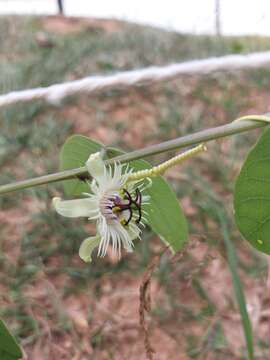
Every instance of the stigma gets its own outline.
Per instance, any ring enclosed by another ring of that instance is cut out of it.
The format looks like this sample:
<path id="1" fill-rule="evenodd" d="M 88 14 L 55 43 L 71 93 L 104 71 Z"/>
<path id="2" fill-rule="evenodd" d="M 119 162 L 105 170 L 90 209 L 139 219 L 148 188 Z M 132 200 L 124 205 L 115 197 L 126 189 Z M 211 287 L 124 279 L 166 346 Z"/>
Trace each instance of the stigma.
<path id="1" fill-rule="evenodd" d="M 111 194 L 103 198 L 100 203 L 101 212 L 108 222 L 115 221 L 119 221 L 122 226 L 127 227 L 132 220 L 139 224 L 141 220 L 142 216 L 142 195 L 138 187 L 132 195 L 127 189 L 123 188 L 119 193 Z"/>

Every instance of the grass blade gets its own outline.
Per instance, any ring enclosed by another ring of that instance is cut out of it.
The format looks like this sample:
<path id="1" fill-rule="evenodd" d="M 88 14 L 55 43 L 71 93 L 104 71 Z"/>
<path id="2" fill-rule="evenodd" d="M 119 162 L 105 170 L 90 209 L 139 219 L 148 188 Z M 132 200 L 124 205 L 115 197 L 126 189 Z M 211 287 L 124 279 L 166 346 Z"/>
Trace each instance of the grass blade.
<path id="1" fill-rule="evenodd" d="M 248 313 L 247 311 L 245 298 L 240 279 L 238 275 L 237 268 L 237 257 L 235 249 L 233 244 L 230 239 L 228 228 L 223 215 L 219 213 L 220 222 L 223 234 L 226 251 L 227 255 L 228 263 L 232 276 L 233 286 L 238 305 L 241 317 L 243 329 L 245 337 L 248 355 L 248 360 L 253 360 L 254 358 L 253 337 L 252 328 Z"/>

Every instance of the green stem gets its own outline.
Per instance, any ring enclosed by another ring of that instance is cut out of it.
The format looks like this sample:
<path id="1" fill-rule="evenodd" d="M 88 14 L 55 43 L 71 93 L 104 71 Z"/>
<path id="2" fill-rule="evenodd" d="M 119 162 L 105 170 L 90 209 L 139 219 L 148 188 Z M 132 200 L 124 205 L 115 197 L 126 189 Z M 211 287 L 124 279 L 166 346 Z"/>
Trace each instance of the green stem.
<path id="1" fill-rule="evenodd" d="M 241 118 L 231 123 L 221 126 L 200 131 L 196 133 L 188 135 L 171 140 L 118 156 L 112 159 L 106 161 L 107 165 L 115 161 L 126 162 L 173 150 L 214 140 L 224 137 L 258 128 L 265 126 L 270 120 L 266 117 L 270 114 L 266 114 L 263 116 L 249 116 Z M 79 168 L 42 176 L 5 185 L 0 186 L 0 194 L 3 194 L 32 187 L 75 178 L 79 176 L 88 174 L 85 166 Z"/>

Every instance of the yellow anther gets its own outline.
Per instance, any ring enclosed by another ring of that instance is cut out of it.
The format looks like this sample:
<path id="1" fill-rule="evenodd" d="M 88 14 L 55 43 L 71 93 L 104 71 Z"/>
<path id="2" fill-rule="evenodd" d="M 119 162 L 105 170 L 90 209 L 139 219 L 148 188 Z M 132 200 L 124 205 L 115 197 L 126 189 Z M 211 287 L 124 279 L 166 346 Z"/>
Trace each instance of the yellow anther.
<path id="1" fill-rule="evenodd" d="M 123 217 L 120 221 L 120 223 L 122 226 L 126 226 L 127 224 L 126 225 L 126 221 Z"/>
<path id="2" fill-rule="evenodd" d="M 123 189 L 122 188 L 119 192 L 119 195 L 122 197 L 124 197 L 125 193 Z"/>
<path id="3" fill-rule="evenodd" d="M 122 208 L 116 206 L 112 208 L 112 213 L 116 213 L 120 211 L 121 209 Z"/>

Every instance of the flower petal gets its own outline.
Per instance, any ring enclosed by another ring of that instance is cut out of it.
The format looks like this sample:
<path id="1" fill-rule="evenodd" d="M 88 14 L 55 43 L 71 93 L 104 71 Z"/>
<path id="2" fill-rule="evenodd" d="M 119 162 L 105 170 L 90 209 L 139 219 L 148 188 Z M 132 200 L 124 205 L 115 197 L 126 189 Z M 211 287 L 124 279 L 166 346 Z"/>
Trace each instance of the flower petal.
<path id="1" fill-rule="evenodd" d="M 95 235 L 97 236 L 87 238 L 83 241 L 80 247 L 79 251 L 79 255 L 82 260 L 86 262 L 91 262 L 92 260 L 91 256 L 93 251 L 99 244 L 101 240 L 101 239 L 100 235 Z"/>
<path id="2" fill-rule="evenodd" d="M 53 197 L 53 204 L 57 213 L 58 213 L 63 216 L 68 217 L 91 217 L 97 214 L 98 210 L 97 203 L 93 200 L 88 198 L 84 199 L 79 199 L 62 201 L 59 197 L 55 197 L 54 199 Z"/>
<path id="3" fill-rule="evenodd" d="M 127 230 L 129 236 L 131 241 L 135 240 L 136 238 L 140 238 L 140 235 L 141 231 L 139 227 L 138 227 L 136 223 L 135 225 L 133 222 L 130 222 L 128 227 Z"/>
<path id="4" fill-rule="evenodd" d="M 96 152 L 98 153 L 91 154 L 86 162 L 86 166 L 88 171 L 92 177 L 98 181 L 99 179 L 103 178 L 106 172 L 106 170 L 104 162 L 101 157 L 100 152 Z"/>

